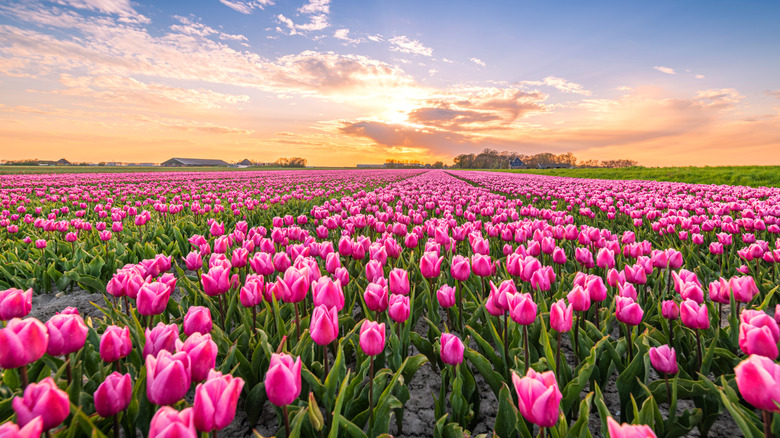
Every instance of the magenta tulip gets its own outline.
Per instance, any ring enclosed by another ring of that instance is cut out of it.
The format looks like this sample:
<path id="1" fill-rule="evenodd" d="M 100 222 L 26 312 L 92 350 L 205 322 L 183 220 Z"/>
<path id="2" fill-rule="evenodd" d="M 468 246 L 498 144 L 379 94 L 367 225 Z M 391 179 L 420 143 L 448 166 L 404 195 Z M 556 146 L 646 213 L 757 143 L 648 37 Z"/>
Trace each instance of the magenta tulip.
<path id="1" fill-rule="evenodd" d="M 47 353 L 52 356 L 61 356 L 76 352 L 84 346 L 86 340 L 88 329 L 81 316 L 77 314 L 56 314 L 45 323 L 49 334 L 49 340 L 47 348 Z"/>
<path id="2" fill-rule="evenodd" d="M 43 421 L 43 430 L 47 431 L 58 426 L 66 419 L 70 412 L 70 402 L 67 393 L 59 388 L 51 377 L 47 377 L 38 383 L 30 383 L 24 391 L 23 397 L 15 397 L 12 403 L 13 409 L 16 413 L 19 426 L 25 426 L 39 416 Z"/>
<path id="3" fill-rule="evenodd" d="M 271 358 L 268 371 L 265 376 L 265 390 L 269 400 L 275 405 L 281 407 L 288 405 L 294 401 L 300 395 L 301 389 L 301 366 L 300 356 L 293 360 L 292 356 L 282 353 L 278 354 L 274 353 Z"/>
<path id="4" fill-rule="evenodd" d="M 407 271 L 399 268 L 395 268 L 390 271 L 389 280 L 389 290 L 391 294 L 395 294 L 408 295 L 410 292 L 410 285 Z"/>
<path id="5" fill-rule="evenodd" d="M 675 320 L 679 318 L 680 312 L 679 307 L 675 301 L 671 300 L 666 300 L 662 302 L 661 311 L 662 317 L 668 320 Z"/>
<path id="6" fill-rule="evenodd" d="M 132 394 L 132 384 L 130 375 L 114 372 L 108 376 L 98 387 L 94 394 L 94 402 L 96 411 L 100 416 L 105 418 L 113 416 L 126 409 L 130 405 Z"/>
<path id="7" fill-rule="evenodd" d="M 366 287 L 364 294 L 364 299 L 369 310 L 376 312 L 382 312 L 386 310 L 388 306 L 388 291 L 387 286 L 379 283 L 369 283 Z"/>
<path id="8" fill-rule="evenodd" d="M 162 313 L 165 309 L 169 300 L 171 292 L 171 288 L 166 284 L 162 282 L 147 283 L 142 285 L 138 292 L 137 298 L 137 305 L 138 313 L 142 315 L 157 315 Z"/>
<path id="9" fill-rule="evenodd" d="M 173 355 L 166 350 L 161 350 L 156 357 L 151 355 L 147 356 L 145 362 L 147 373 L 146 391 L 149 401 L 158 405 L 171 405 L 176 403 L 184 397 L 191 384 L 190 361 L 186 352 L 179 352 Z"/>
<path id="10" fill-rule="evenodd" d="M 590 294 L 584 289 L 580 286 L 575 286 L 567 295 L 567 300 L 572 304 L 574 311 L 587 311 L 590 307 L 591 303 L 590 298 Z"/>
<path id="11" fill-rule="evenodd" d="M 203 261 L 201 253 L 198 251 L 190 251 L 184 259 L 186 268 L 191 271 L 196 271 L 203 268 Z"/>
<path id="12" fill-rule="evenodd" d="M 48 348 L 49 336 L 46 326 L 38 320 L 34 318 L 21 319 L 15 318 L 10 320 L 5 328 L 0 328 L 0 367 L 7 369 L 18 368 L 32 363 L 41 358 Z"/>
<path id="13" fill-rule="evenodd" d="M 454 279 L 458 281 L 466 281 L 469 277 L 471 273 L 471 269 L 469 263 L 469 259 L 466 257 L 461 255 L 457 255 L 453 257 L 451 264 L 451 274 Z"/>
<path id="14" fill-rule="evenodd" d="M 573 308 L 571 304 L 566 305 L 564 299 L 560 299 L 552 304 L 550 311 L 550 327 L 560 333 L 567 332 L 571 330 L 573 322 Z"/>
<path id="15" fill-rule="evenodd" d="M 437 299 L 441 307 L 446 308 L 453 307 L 456 303 L 455 289 L 448 285 L 444 284 L 438 289 L 437 294 Z"/>
<path id="16" fill-rule="evenodd" d="M 378 324 L 376 321 L 366 321 L 361 325 L 359 343 L 361 348 L 366 355 L 373 356 L 380 354 L 384 348 L 385 344 L 385 323 Z"/>
<path id="17" fill-rule="evenodd" d="M 149 431 L 149 438 L 198 438 L 198 433 L 194 425 L 194 413 L 193 408 L 186 408 L 180 412 L 169 406 L 164 406 L 156 412 L 151 421 Z"/>
<path id="18" fill-rule="evenodd" d="M 210 333 L 213 327 L 213 323 L 209 308 L 200 306 L 190 306 L 183 319 L 183 330 L 185 335 L 189 336 L 195 333 L 207 334 Z"/>
<path id="19" fill-rule="evenodd" d="M 612 438 L 656 438 L 656 435 L 650 427 L 646 425 L 633 425 L 626 423 L 620 424 L 611 417 L 608 417 L 607 423 L 608 423 L 609 436 Z"/>
<path id="20" fill-rule="evenodd" d="M 330 277 L 323 276 L 311 284 L 312 294 L 314 306 L 318 306 L 323 305 L 327 307 L 335 307 L 336 311 L 340 311 L 344 306 L 345 300 L 340 280 L 333 281 Z"/>
<path id="21" fill-rule="evenodd" d="M 560 409 L 560 402 L 562 398 L 562 394 L 558 387 L 554 373 L 550 371 L 539 373 L 530 368 L 524 377 L 519 377 L 516 373 L 512 372 L 512 382 L 518 397 L 518 405 L 521 415 L 528 421 L 541 427 L 552 427 L 558 422 Z"/>
<path id="22" fill-rule="evenodd" d="M 106 362 L 114 362 L 127 356 L 132 350 L 132 344 L 128 327 L 121 327 L 110 325 L 106 329 L 101 339 L 99 348 L 101 359 Z"/>
<path id="23" fill-rule="evenodd" d="M 43 422 L 42 417 L 36 417 L 21 428 L 16 424 L 9 422 L 0 425 L 0 438 L 39 438 L 43 430 Z"/>
<path id="24" fill-rule="evenodd" d="M 445 364 L 454 365 L 460 364 L 463 360 L 465 347 L 461 340 L 455 335 L 448 333 L 442 333 L 441 338 L 441 348 L 440 355 L 441 359 Z"/>
<path id="25" fill-rule="evenodd" d="M 433 252 L 425 252 L 420 260 L 420 270 L 423 277 L 428 278 L 435 278 L 439 276 L 441 271 L 441 265 L 444 257 L 439 257 L 437 253 Z"/>
<path id="26" fill-rule="evenodd" d="M 740 316 L 739 337 L 739 345 L 742 351 L 748 355 L 755 354 L 764 356 L 772 359 L 776 359 L 778 355 L 778 349 L 777 344 L 780 339 L 780 328 L 774 319 L 762 311 L 750 310 L 743 310 Z"/>
<path id="27" fill-rule="evenodd" d="M 511 319 L 516 323 L 522 325 L 530 325 L 535 321 L 537 314 L 537 306 L 529 293 L 516 293 L 507 297 L 508 304 Z"/>
<path id="28" fill-rule="evenodd" d="M 307 295 L 310 284 L 310 278 L 306 269 L 298 269 L 294 267 L 288 267 L 284 274 L 283 281 L 290 294 L 283 298 L 286 302 L 293 303 L 297 303 L 303 301 Z"/>
<path id="29" fill-rule="evenodd" d="M 215 368 L 218 351 L 218 347 L 209 334 L 194 333 L 186 339 L 184 343 L 177 350 L 186 353 L 189 358 L 191 381 L 196 382 L 203 381 L 208 375 L 209 371 Z"/>
<path id="30" fill-rule="evenodd" d="M 195 429 L 202 432 L 209 432 L 223 429 L 231 423 L 235 416 L 238 399 L 245 383 L 243 379 L 234 377 L 229 374 L 224 375 L 219 372 L 213 370 L 208 373 L 206 381 L 197 385 L 193 407 Z"/>
<path id="31" fill-rule="evenodd" d="M 734 277 L 729 280 L 729 284 L 733 293 L 735 300 L 742 303 L 746 303 L 752 300 L 753 297 L 757 295 L 759 291 L 753 277 L 747 276 L 741 277 Z"/>
<path id="32" fill-rule="evenodd" d="M 681 319 L 684 325 L 692 329 L 705 329 L 709 328 L 710 324 L 707 307 L 704 305 L 699 306 L 694 300 L 685 300 L 680 307 L 680 311 Z"/>
<path id="33" fill-rule="evenodd" d="M 143 351 L 143 356 L 156 356 L 160 351 L 165 350 L 171 353 L 176 353 L 177 341 L 179 341 L 179 327 L 175 324 L 166 325 L 160 321 L 153 329 L 146 328 L 145 333 L 145 343 Z"/>
<path id="34" fill-rule="evenodd" d="M 643 316 L 643 311 L 640 305 L 632 299 L 619 296 L 616 296 L 616 310 L 615 312 L 617 320 L 631 326 L 635 326 L 640 324 Z"/>
<path id="35" fill-rule="evenodd" d="M 649 355 L 652 366 L 659 372 L 667 374 L 676 374 L 678 371 L 678 367 L 676 359 L 676 354 L 674 348 L 671 348 L 667 345 L 663 345 L 659 347 L 651 347 L 649 351 Z"/>
<path id="36" fill-rule="evenodd" d="M 310 330 L 311 338 L 319 345 L 324 346 L 329 344 L 338 338 L 339 329 L 337 309 L 334 307 L 328 307 L 323 304 L 319 304 L 314 310 L 311 317 Z"/>
<path id="37" fill-rule="evenodd" d="M 397 323 L 403 323 L 409 318 L 410 312 L 410 300 L 408 296 L 402 295 L 394 294 L 390 296 L 388 306 L 388 315 Z"/>
<path id="38" fill-rule="evenodd" d="M 769 412 L 780 413 L 780 378 L 780 364 L 775 363 L 772 359 L 758 355 L 751 355 L 735 367 L 736 379 L 739 391 L 746 401 L 758 409 Z"/>
<path id="39" fill-rule="evenodd" d="M 6 290 L 0 291 L 0 320 L 7 321 L 14 318 L 22 318 L 26 316 L 30 313 L 32 306 L 32 288 L 23 291 L 15 288 L 11 288 Z"/>
<path id="40" fill-rule="evenodd" d="M 209 271 L 201 275 L 201 281 L 203 288 L 205 294 L 212 297 L 215 297 L 225 293 L 230 289 L 230 268 L 220 265 L 210 267 Z"/>

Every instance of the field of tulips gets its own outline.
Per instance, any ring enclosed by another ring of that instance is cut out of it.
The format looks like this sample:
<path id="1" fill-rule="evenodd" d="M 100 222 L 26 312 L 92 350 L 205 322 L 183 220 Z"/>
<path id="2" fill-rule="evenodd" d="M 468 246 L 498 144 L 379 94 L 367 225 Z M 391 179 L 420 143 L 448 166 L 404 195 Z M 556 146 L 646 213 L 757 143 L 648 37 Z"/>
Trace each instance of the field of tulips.
<path id="1" fill-rule="evenodd" d="M 472 171 L 370 170 L 26 175 L 0 175 L 0 437 L 77 436 L 193 437 L 197 436 L 412 437 L 648 437 L 713 436 L 780 437 L 780 293 L 780 189 L 636 181 L 611 181 Z M 57 306 L 55 314 L 43 312 L 42 305 Z"/>

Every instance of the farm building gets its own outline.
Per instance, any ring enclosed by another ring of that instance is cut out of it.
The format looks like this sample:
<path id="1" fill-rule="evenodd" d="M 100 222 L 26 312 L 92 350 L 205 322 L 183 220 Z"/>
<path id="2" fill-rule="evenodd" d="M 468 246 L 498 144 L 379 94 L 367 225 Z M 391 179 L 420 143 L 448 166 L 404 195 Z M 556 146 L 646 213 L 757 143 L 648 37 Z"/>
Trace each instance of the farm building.
<path id="1" fill-rule="evenodd" d="M 211 167 L 222 166 L 229 166 L 229 164 L 223 160 L 213 159 L 203 159 L 181 158 L 172 158 L 160 164 L 164 167 L 206 167 L 213 166 Z"/>
<path id="2" fill-rule="evenodd" d="M 254 163 L 248 159 L 245 159 L 235 164 L 238 166 L 253 166 L 256 164 Z"/>
<path id="3" fill-rule="evenodd" d="M 515 157 L 514 159 L 510 160 L 509 164 L 509 168 L 512 169 L 526 169 L 529 167 L 519 158 Z"/>
<path id="4" fill-rule="evenodd" d="M 60 158 L 62 159 L 56 161 L 40 160 L 38 161 L 38 165 L 41 166 L 71 166 L 72 164 L 67 160 L 63 158 Z"/>

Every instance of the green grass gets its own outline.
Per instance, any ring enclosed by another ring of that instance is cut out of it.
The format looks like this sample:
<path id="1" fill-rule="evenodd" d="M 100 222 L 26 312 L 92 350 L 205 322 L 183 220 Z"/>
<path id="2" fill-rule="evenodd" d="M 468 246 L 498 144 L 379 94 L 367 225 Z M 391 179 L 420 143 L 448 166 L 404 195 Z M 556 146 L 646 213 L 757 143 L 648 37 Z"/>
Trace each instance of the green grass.
<path id="1" fill-rule="evenodd" d="M 581 178 L 621 180 L 648 180 L 680 182 L 702 184 L 737 185 L 756 187 L 780 187 L 780 166 L 722 166 L 718 167 L 669 167 L 651 168 L 639 167 L 612 169 L 597 168 L 593 169 L 565 169 L 493 170 L 500 172 L 522 173 Z"/>
<path id="2" fill-rule="evenodd" d="M 301 169 L 299 168 L 287 168 L 270 166 L 266 167 L 258 167 L 238 168 L 221 166 L 217 167 L 152 167 L 130 166 L 125 167 L 115 166 L 0 166 L 0 174 L 49 174 L 72 173 L 121 173 L 166 172 L 234 172 L 257 171 L 284 170 L 325 170 L 346 169 L 337 167 L 317 167 Z"/>

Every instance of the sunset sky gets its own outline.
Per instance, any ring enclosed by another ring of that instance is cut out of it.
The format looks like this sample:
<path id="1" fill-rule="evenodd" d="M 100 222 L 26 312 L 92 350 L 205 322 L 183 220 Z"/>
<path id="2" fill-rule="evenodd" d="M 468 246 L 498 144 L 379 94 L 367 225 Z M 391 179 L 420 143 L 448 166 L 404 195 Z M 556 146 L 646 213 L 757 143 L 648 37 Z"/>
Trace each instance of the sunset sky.
<path id="1" fill-rule="evenodd" d="M 67 0 L 3 0 L 0 4 L 0 160 L 30 158 L 99 161 L 161 162 L 171 157 L 274 160 L 280 157 L 303 156 L 310 164 L 325 166 L 383 162 L 388 159 L 452 162 L 454 156 L 490 148 L 528 154 L 573 152 L 579 159 L 634 159 L 646 166 L 750 164 L 780 164 L 780 1 L 525 1 L 193 0 L 189 1 Z"/>

